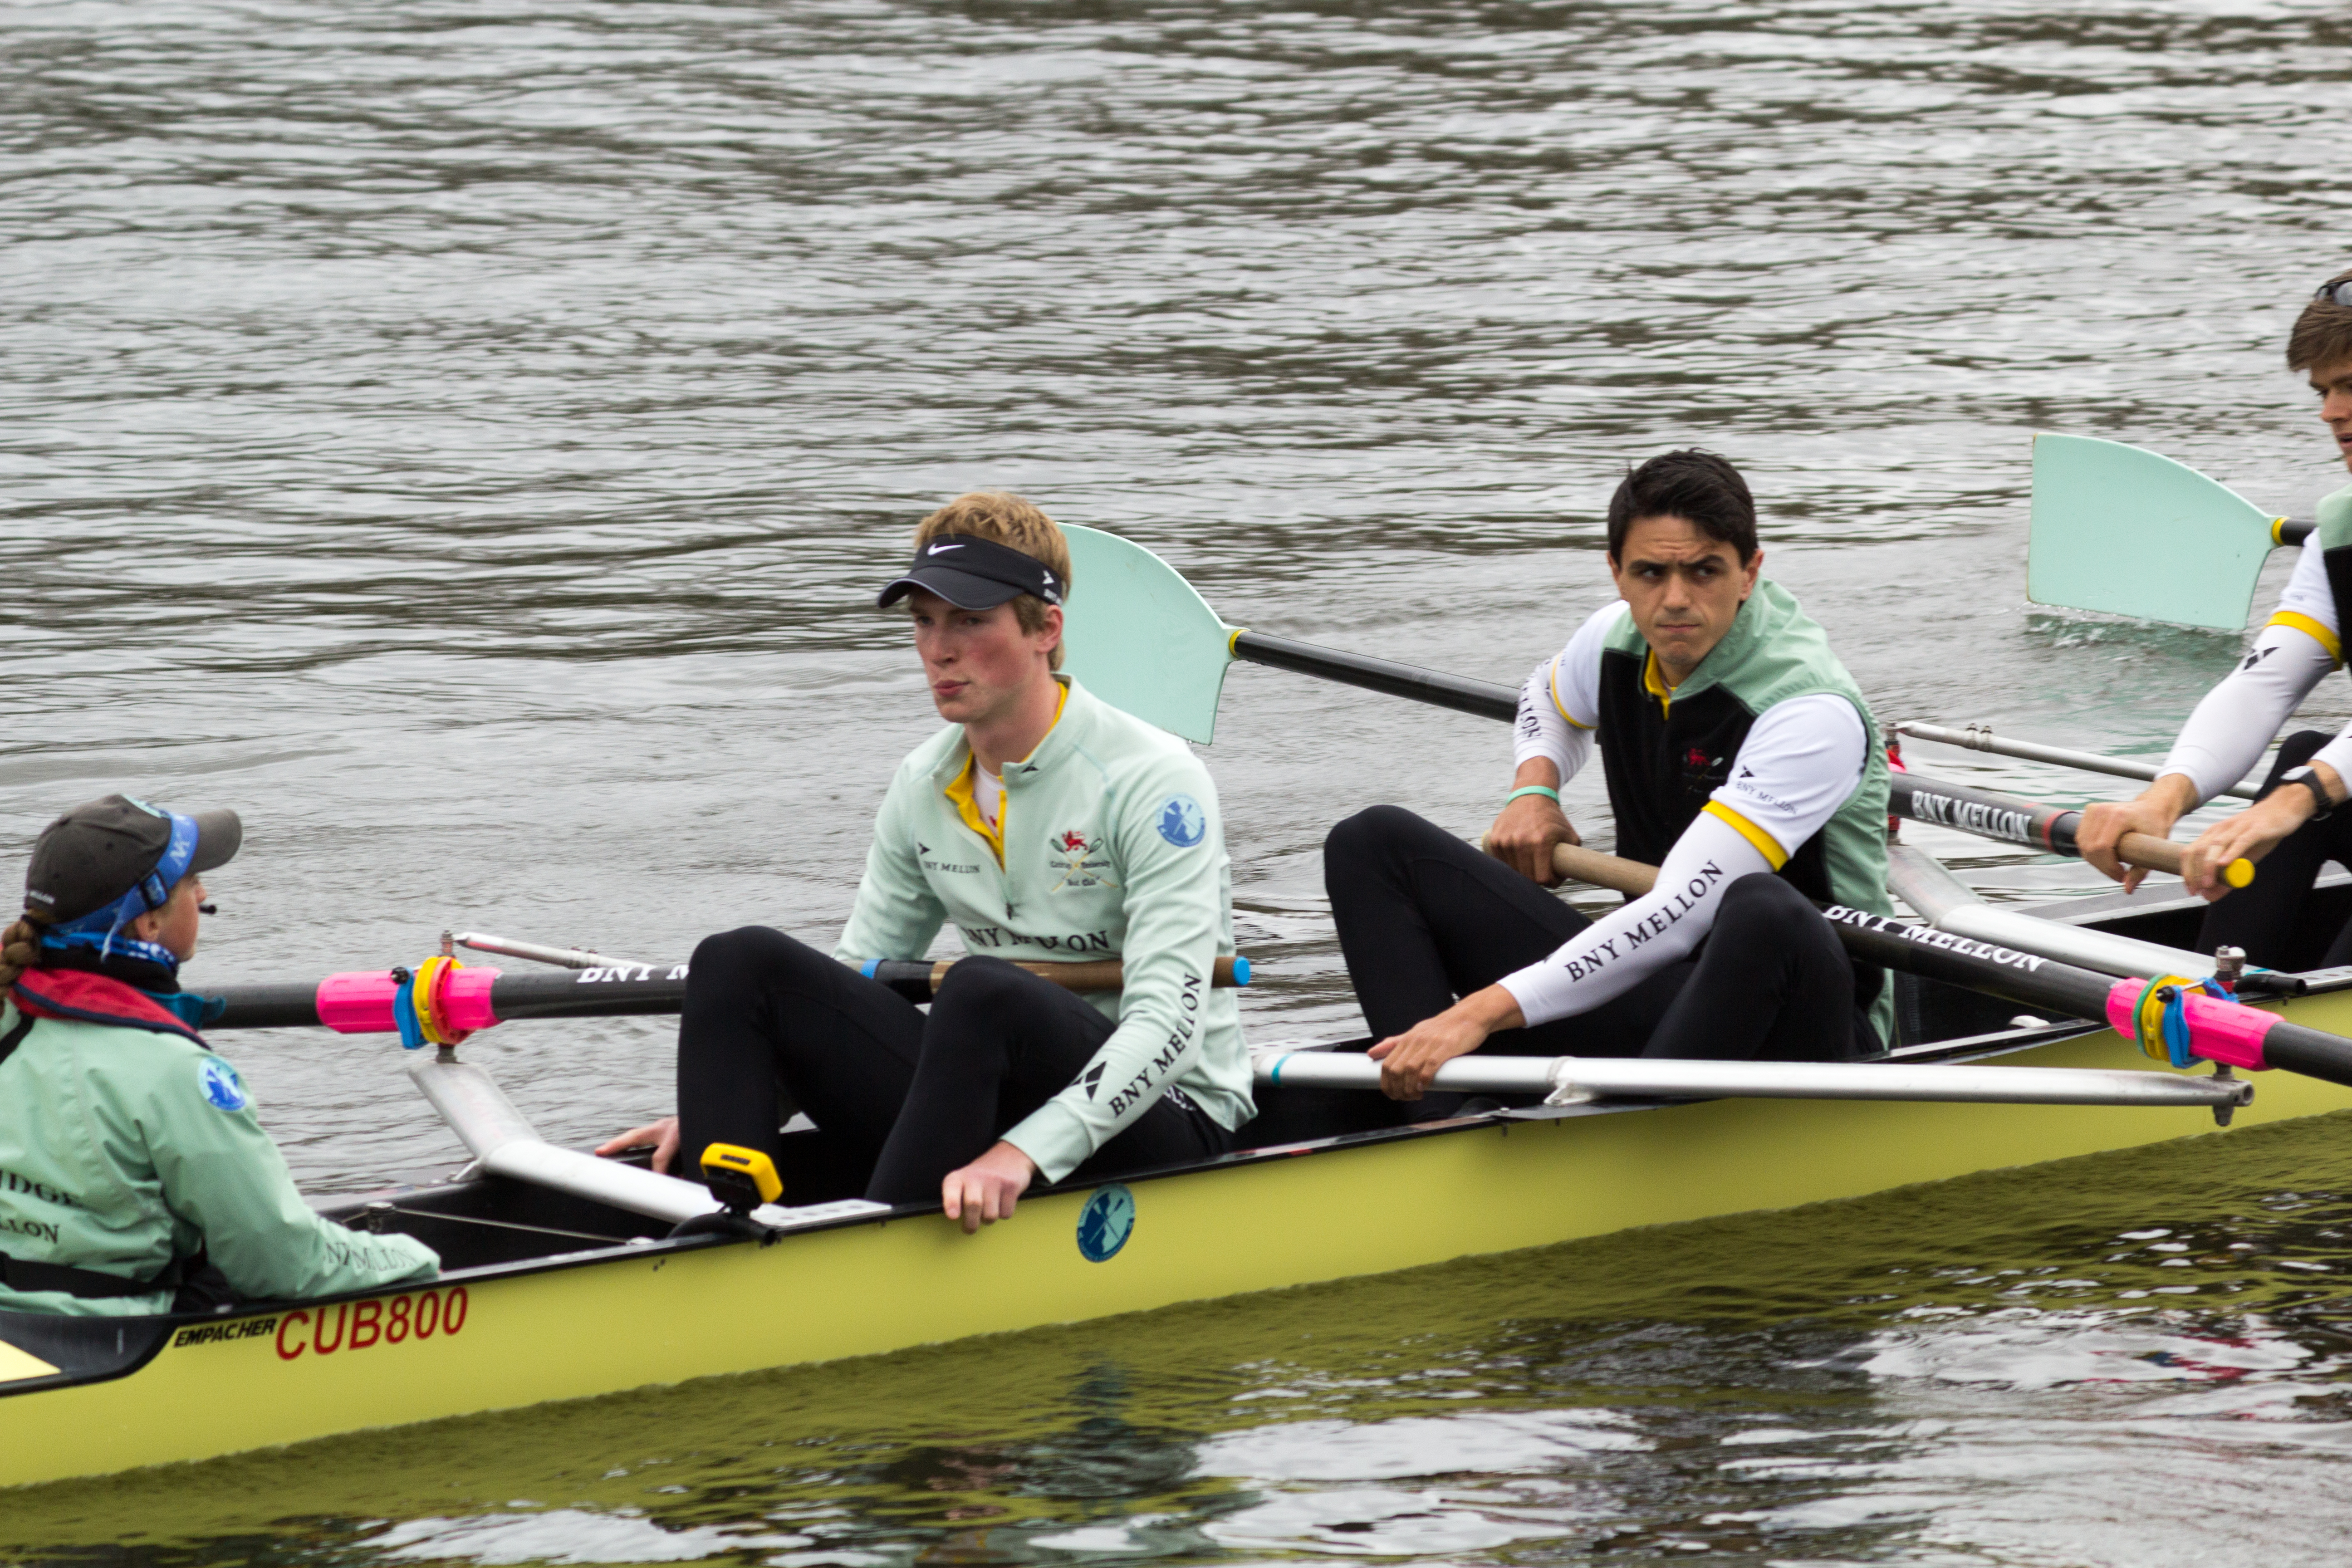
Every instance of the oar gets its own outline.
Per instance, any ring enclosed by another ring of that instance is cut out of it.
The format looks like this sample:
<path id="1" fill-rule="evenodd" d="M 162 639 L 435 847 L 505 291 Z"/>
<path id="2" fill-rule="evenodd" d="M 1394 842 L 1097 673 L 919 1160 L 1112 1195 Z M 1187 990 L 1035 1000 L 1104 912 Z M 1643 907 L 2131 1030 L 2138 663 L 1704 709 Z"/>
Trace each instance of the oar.
<path id="1" fill-rule="evenodd" d="M 2235 631 L 2244 627 L 2259 574 L 2272 548 L 2305 538 L 2313 524 L 2277 517 L 2196 470 L 2145 449 L 2094 438 L 2040 433 L 2034 437 L 2028 570 L 2030 599 L 2034 603 Z"/>
<path id="2" fill-rule="evenodd" d="M 1211 739 L 1225 670 L 1234 658 L 1242 658 L 1507 721 L 1516 717 L 1517 692 L 1507 687 L 1238 630 L 1221 621 L 1186 581 L 1152 552 L 1116 535 L 1071 526 L 1074 570 L 1067 619 L 1067 664 L 1098 696 L 1155 724 L 1202 742 Z M 1954 809 L 1956 816 L 1921 817 L 2071 855 L 2079 812 L 2059 812 L 2025 800 L 1937 784 L 1921 810 Z M 2179 846 L 2136 833 L 2127 837 L 2126 862 L 2178 874 Z M 2228 872 L 2233 888 L 2252 879 L 2252 864 L 2240 861 Z"/>
<path id="3" fill-rule="evenodd" d="M 1071 589 L 1066 609 L 1066 665 L 1088 689 L 1116 707 L 1170 731 L 1205 744 L 1212 741 L 1224 672 L 1238 658 L 1507 721 L 1516 717 L 1516 689 L 1234 627 L 1222 621 L 1190 584 L 1150 550 L 1115 535 L 1078 526 L 1065 526 L 1073 557 Z"/>
<path id="4" fill-rule="evenodd" d="M 453 1031 L 473 1031 L 523 1018 L 567 1018 L 675 1014 L 681 1009 L 688 984 L 688 965 L 594 965 L 571 973 L 503 973 L 492 967 L 454 968 L 443 972 L 434 1012 Z M 394 994 L 409 982 L 405 969 L 336 973 L 314 983 L 236 984 L 205 994 L 224 1003 L 225 1009 L 205 1029 L 321 1026 L 344 1033 L 395 1033 Z M 862 971 L 914 1001 L 929 1001 L 952 965 L 949 961 L 868 961 Z M 1076 991 L 1117 991 L 1123 982 L 1119 960 L 1073 963 L 1024 963 L 1019 966 Z M 1215 959 L 1211 984 L 1219 989 L 1247 985 L 1252 969 L 1246 957 Z"/>
<path id="5" fill-rule="evenodd" d="M 2082 815 L 2081 810 L 2053 807 L 2004 793 L 1948 784 L 1916 773 L 1896 771 L 1891 777 L 1890 809 L 1897 816 L 1934 825 L 1950 826 L 1985 837 L 2022 845 L 2069 857 L 2080 857 L 2076 836 Z M 2132 832 L 2124 835 L 2118 845 L 2118 858 L 2127 865 L 2179 876 L 2184 846 L 2172 840 Z M 2247 887 L 2255 877 L 2254 862 L 2238 858 L 2222 868 L 2222 880 L 2232 889 Z"/>
<path id="6" fill-rule="evenodd" d="M 2192 1054 L 2218 1063 L 2257 1070 L 2276 1068 L 2352 1086 L 2352 1040 L 2293 1024 L 2258 1009 L 2149 979 L 2112 977 L 2045 957 L 1925 926 L 1910 925 L 1836 905 L 1827 905 L 1822 912 L 1851 953 L 1868 963 L 2075 1017 L 2105 1021 L 2128 1039 L 2137 1039 L 2141 1006 L 2168 1005 L 2179 994 Z M 1554 847 L 1554 868 L 1563 876 L 1639 898 L 1655 884 L 1656 868 L 1563 843 Z"/>
<path id="7" fill-rule="evenodd" d="M 2155 781 L 2162 770 L 2157 765 L 2064 748 L 1995 736 L 1990 725 L 1969 724 L 1964 730 L 1911 721 L 1893 726 L 1895 733 L 1948 745 L 2142 781 Z M 2258 789 L 2240 784 L 2220 792 L 2223 795 L 2248 800 L 2258 798 Z"/>
<path id="8" fill-rule="evenodd" d="M 1093 689 L 1148 721 L 1199 741 L 1210 738 L 1224 675 L 1234 654 L 1250 637 L 1223 624 L 1184 579 L 1152 552 L 1118 536 L 1082 528 L 1068 528 L 1074 556 L 1067 665 Z M 1507 687 L 1285 640 L 1279 642 L 1281 666 L 1507 721 L 1516 717 L 1517 693 Z"/>

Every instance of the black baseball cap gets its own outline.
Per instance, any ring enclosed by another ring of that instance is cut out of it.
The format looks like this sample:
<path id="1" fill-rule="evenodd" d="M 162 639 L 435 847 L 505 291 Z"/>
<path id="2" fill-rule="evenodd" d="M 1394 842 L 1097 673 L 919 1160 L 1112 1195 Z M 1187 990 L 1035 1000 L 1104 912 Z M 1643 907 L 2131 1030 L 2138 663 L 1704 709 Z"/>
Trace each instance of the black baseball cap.
<path id="1" fill-rule="evenodd" d="M 1039 561 L 1002 543 L 966 535 L 947 534 L 933 539 L 919 548 L 909 570 L 881 590 L 877 606 L 887 607 L 919 587 L 965 609 L 988 609 L 1027 593 L 1056 606 L 1063 603 L 1063 584 L 1053 571 Z"/>
<path id="2" fill-rule="evenodd" d="M 26 878 L 25 908 L 58 925 L 68 924 L 142 892 L 145 908 L 158 908 L 171 889 L 187 876 L 215 868 L 232 859 L 241 846 L 242 827 L 236 812 L 225 809 L 189 814 L 168 811 L 119 794 L 75 807 L 46 827 L 36 843 Z"/>

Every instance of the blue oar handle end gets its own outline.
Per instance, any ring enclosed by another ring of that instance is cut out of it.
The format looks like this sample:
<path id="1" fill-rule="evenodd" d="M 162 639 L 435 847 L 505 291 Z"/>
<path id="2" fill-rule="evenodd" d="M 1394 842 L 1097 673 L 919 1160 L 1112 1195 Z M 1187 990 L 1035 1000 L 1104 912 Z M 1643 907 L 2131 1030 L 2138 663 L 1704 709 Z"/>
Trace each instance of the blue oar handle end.
<path id="1" fill-rule="evenodd" d="M 1249 960 L 1245 956 L 1236 955 L 1232 963 L 1234 983 L 1236 987 L 1246 987 L 1251 982 L 1252 967 Z"/>

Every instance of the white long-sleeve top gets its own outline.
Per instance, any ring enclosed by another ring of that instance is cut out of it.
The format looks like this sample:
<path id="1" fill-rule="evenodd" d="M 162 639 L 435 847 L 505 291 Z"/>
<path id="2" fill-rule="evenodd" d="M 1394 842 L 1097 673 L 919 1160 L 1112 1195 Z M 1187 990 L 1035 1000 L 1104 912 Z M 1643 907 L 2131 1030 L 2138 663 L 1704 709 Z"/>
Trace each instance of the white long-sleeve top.
<path id="1" fill-rule="evenodd" d="M 2289 717 L 2323 678 L 2342 660 L 2342 638 L 2316 531 L 2304 544 L 2277 608 L 2239 665 L 2197 704 L 2160 770 L 2189 778 L 2201 804 L 2239 781 L 2252 769 Z M 2352 725 L 2314 757 L 2352 781 Z"/>
<path id="2" fill-rule="evenodd" d="M 1861 715 L 1843 696 L 1819 692 L 1779 702 L 1756 717 L 1721 785 L 1667 854 L 1653 893 L 1627 902 L 1546 958 L 1502 979 L 1529 1026 L 1586 1012 L 1622 994 L 1653 972 L 1687 957 L 1710 929 L 1723 889 L 1740 876 L 1775 872 L 1836 813 L 1864 780 L 1868 735 Z M 1559 654 L 1538 664 L 1523 688 L 1515 733 L 1516 761 L 1547 756 L 1566 783 L 1588 763 L 1598 739 L 1601 661 L 1608 635 L 1630 610 L 1621 600 L 1590 616 Z"/>

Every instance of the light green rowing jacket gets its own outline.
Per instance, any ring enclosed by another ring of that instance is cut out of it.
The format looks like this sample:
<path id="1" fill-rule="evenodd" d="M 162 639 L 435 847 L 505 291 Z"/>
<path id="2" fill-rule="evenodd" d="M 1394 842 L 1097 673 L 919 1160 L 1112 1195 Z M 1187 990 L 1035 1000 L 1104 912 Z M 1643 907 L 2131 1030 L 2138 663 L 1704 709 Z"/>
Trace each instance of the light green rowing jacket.
<path id="1" fill-rule="evenodd" d="M 0 1068 L 0 1251 L 22 1260 L 84 1268 L 132 1279 L 150 1279 L 202 1247 L 236 1289 L 252 1299 L 305 1298 L 435 1276 L 439 1263 L 433 1250 L 409 1236 L 354 1233 L 316 1214 L 303 1199 L 232 1066 L 182 1037 L 133 1027 L 40 1018 Z M 90 1299 L 58 1292 L 17 1292 L 0 1286 L 0 1309 L 59 1314 L 126 1315 L 168 1311 L 173 1294 Z M 0 1005 L 0 1037 L 23 1021 L 13 1001 Z"/>
<path id="2" fill-rule="evenodd" d="M 1208 770 L 1181 741 L 1096 699 L 1073 679 L 1057 677 L 1068 689 L 1057 722 L 1030 757 L 1004 768 L 999 821 L 1003 861 L 969 804 L 971 756 L 961 726 L 948 726 L 899 765 L 881 805 L 862 883 L 835 955 L 846 963 L 921 958 L 944 922 L 955 923 L 969 952 L 1016 961 L 1124 960 L 1125 989 L 1088 998 L 1118 1026 L 1075 1081 L 1004 1135 L 1055 1182 L 1067 1175 L 1173 1087 L 1231 1131 L 1253 1116 L 1251 1068 L 1233 991 L 1211 988 L 1213 960 L 1234 953 L 1230 870 L 1216 795 Z"/>

